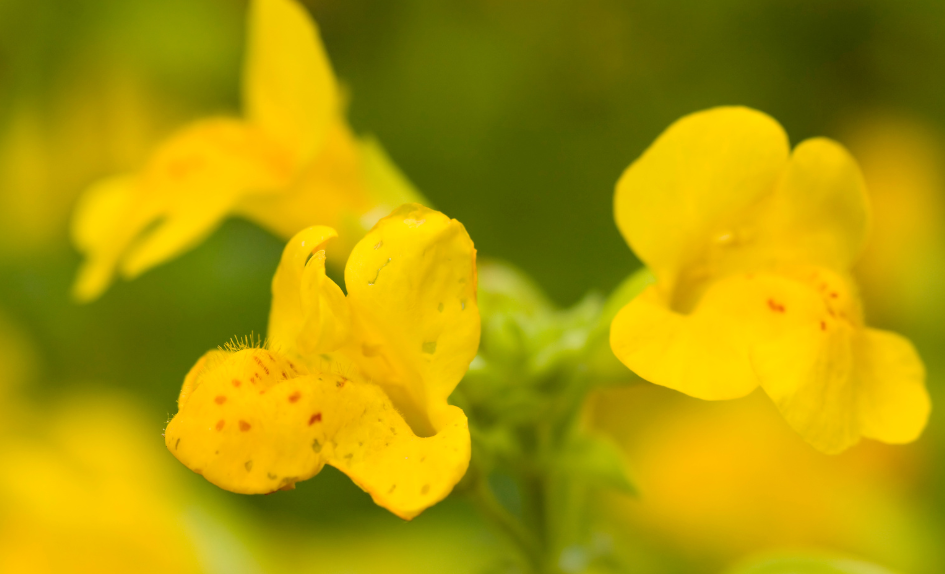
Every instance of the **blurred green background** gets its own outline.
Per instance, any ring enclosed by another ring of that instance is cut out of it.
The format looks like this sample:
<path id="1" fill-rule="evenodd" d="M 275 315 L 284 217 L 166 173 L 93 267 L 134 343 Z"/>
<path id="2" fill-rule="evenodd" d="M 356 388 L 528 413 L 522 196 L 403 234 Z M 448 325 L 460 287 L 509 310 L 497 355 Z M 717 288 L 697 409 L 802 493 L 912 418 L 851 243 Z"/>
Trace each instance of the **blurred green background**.
<path id="1" fill-rule="evenodd" d="M 357 132 L 375 134 L 398 165 L 437 208 L 465 223 L 481 256 L 503 258 L 525 269 L 560 305 L 571 305 L 591 289 L 607 293 L 639 265 L 612 223 L 612 193 L 619 175 L 669 123 L 689 112 L 723 104 L 744 104 L 769 113 L 783 124 L 794 142 L 816 135 L 832 136 L 856 150 L 854 133 L 882 117 L 920 126 L 933 142 L 945 124 L 945 3 L 936 1 L 802 0 L 629 1 L 603 0 L 308 1 L 335 68 L 350 93 L 349 119 Z M 4 319 L 33 349 L 29 382 L 19 390 L 40 406 L 76 390 L 118 391 L 137 402 L 156 443 L 174 406 L 182 377 L 200 354 L 236 336 L 266 332 L 270 282 L 283 242 L 243 221 L 230 220 L 198 249 L 131 282 L 119 282 L 95 303 L 78 307 L 67 296 L 79 259 L 68 242 L 68 216 L 78 193 L 95 178 L 140 165 L 151 145 L 183 122 L 212 113 L 237 111 L 246 3 L 233 0 L 0 0 L 0 307 Z M 332 468 L 292 492 L 263 497 L 242 497 L 219 492 L 177 466 L 178 479 L 224 506 L 232 506 L 260 530 L 355 531 L 370 523 L 392 536 L 416 528 L 451 525 L 455 546 L 485 562 L 498 543 L 462 499 L 450 499 L 408 525 L 389 515 Z M 932 397 L 942 405 L 945 333 L 939 288 L 945 259 L 919 262 L 920 312 L 893 311 L 874 315 L 873 324 L 896 329 L 913 338 L 928 364 Z M 935 416 L 921 443 L 922 472 L 909 494 L 929 502 L 922 515 L 932 533 L 945 521 L 945 427 Z M 927 201 L 933 216 L 945 200 L 945 187 L 936 187 Z M 935 170 L 941 166 L 937 148 L 929 152 Z M 932 236 L 940 238 L 942 220 L 935 220 Z M 709 562 L 693 571 L 710 571 L 721 563 Z M 898 292 L 878 290 L 880 297 L 899 297 Z M 659 572 L 659 556 L 647 568 Z"/>

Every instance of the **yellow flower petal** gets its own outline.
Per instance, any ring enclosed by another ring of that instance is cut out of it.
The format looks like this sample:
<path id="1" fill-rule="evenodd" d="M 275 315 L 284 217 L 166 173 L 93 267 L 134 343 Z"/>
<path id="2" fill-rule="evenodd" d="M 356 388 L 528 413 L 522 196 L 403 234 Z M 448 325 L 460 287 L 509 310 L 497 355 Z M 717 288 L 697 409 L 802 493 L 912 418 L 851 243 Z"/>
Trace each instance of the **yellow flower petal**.
<path id="1" fill-rule="evenodd" d="M 125 276 L 132 277 L 193 247 L 216 227 L 242 195 L 249 193 L 264 193 L 285 185 L 292 172 L 284 152 L 258 132 L 239 121 L 219 118 L 192 124 L 165 142 L 141 174 L 107 179 L 90 187 L 80 200 L 73 224 L 73 234 L 77 246 L 88 258 L 73 290 L 77 297 L 85 301 L 96 297 L 108 286 L 118 265 Z"/>
<path id="2" fill-rule="evenodd" d="M 783 289 L 774 295 L 785 310 L 779 319 L 782 324 L 756 343 L 751 351 L 751 359 L 762 386 L 775 403 L 788 423 L 811 444 L 823 452 L 834 453 L 845 450 L 864 436 L 887 442 L 909 442 L 919 435 L 927 420 L 930 406 L 924 386 L 924 370 L 920 360 L 909 342 L 895 334 L 863 328 L 850 280 L 820 269 L 816 279 L 804 285 L 795 280 L 785 280 Z M 788 282 L 796 286 L 789 290 Z"/>
<path id="3" fill-rule="evenodd" d="M 120 236 L 125 217 L 132 207 L 135 196 L 136 177 L 128 175 L 121 175 L 102 180 L 89 187 L 80 198 L 74 212 L 71 231 L 74 244 L 79 251 L 86 254 L 73 287 L 73 297 L 83 302 L 95 299 L 106 289 L 113 279 L 116 267 L 126 244 L 116 239 Z"/>
<path id="4" fill-rule="evenodd" d="M 777 122 L 763 113 L 740 107 L 723 107 L 688 115 L 672 124 L 624 173 L 618 183 L 615 198 L 615 215 L 618 227 L 631 247 L 671 292 L 679 272 L 704 257 L 706 246 L 717 241 L 725 241 L 750 208 L 773 190 L 787 162 L 789 150 L 787 136 Z"/>
<path id="5" fill-rule="evenodd" d="M 757 258 L 778 259 L 782 262 L 791 260 L 839 269 L 849 269 L 859 257 L 865 245 L 869 224 L 869 204 L 864 182 L 857 163 L 844 147 L 826 138 L 815 138 L 804 141 L 795 148 L 783 176 L 769 202 L 752 227 L 757 233 L 756 247 L 765 251 Z"/>
<path id="6" fill-rule="evenodd" d="M 376 221 L 377 217 L 365 226 L 362 221 L 364 214 L 379 208 L 386 214 L 396 206 L 411 200 L 406 196 L 384 208 L 371 197 L 371 189 L 363 175 L 362 162 L 357 141 L 350 129 L 343 121 L 336 121 L 330 129 L 325 143 L 291 185 L 280 194 L 247 196 L 235 207 L 234 212 L 255 222 L 279 237 L 289 238 L 302 229 L 315 224 L 328 225 L 340 231 L 340 237 L 332 243 L 333 259 L 343 264 L 355 242 L 366 233 Z"/>
<path id="7" fill-rule="evenodd" d="M 194 246 L 213 230 L 244 194 L 272 191 L 284 186 L 291 176 L 292 166 L 284 150 L 269 140 L 260 132 L 236 120 L 220 118 L 195 123 L 167 141 L 155 154 L 140 178 L 136 208 L 130 215 L 129 228 L 137 240 L 127 253 L 121 267 L 122 273 L 127 277 L 132 278 Z M 156 221 L 161 221 L 143 236 L 138 236 Z"/>
<path id="8" fill-rule="evenodd" d="M 617 358 L 643 379 L 706 400 L 724 400 L 745 396 L 757 387 L 758 382 L 748 359 L 749 335 L 731 314 L 742 315 L 740 296 L 745 287 L 739 284 L 728 290 L 724 284 L 710 289 L 696 309 L 689 316 L 673 311 L 656 286 L 651 286 L 618 313 L 611 325 L 611 347 Z"/>
<path id="9" fill-rule="evenodd" d="M 340 98 L 335 78 L 314 22 L 303 6 L 293 0 L 253 0 L 250 9 L 247 52 L 243 84 L 245 115 L 248 120 L 262 128 L 293 153 L 296 162 L 306 162 L 324 143 L 329 127 L 340 112 Z"/>
<path id="10" fill-rule="evenodd" d="M 222 488 L 239 493 L 265 493 L 293 487 L 295 483 L 317 474 L 325 463 L 338 467 L 370 494 L 377 504 L 408 520 L 445 497 L 466 471 L 470 454 L 469 436 L 465 416 L 455 407 L 449 408 L 450 421 L 436 437 L 417 438 L 379 387 L 327 373 L 304 374 L 301 366 L 278 354 L 254 347 L 230 353 L 215 351 L 200 361 L 188 376 L 179 403 L 179 410 L 165 431 L 166 446 L 182 463 Z"/>
<path id="11" fill-rule="evenodd" d="M 907 339 L 894 333 L 872 329 L 867 329 L 860 333 L 855 341 L 854 351 L 857 382 L 857 402 L 860 428 L 864 436 L 889 443 L 908 443 L 919 437 L 927 422 L 931 408 L 929 396 L 925 388 L 925 371 L 924 366 L 915 349 Z"/>
<path id="12" fill-rule="evenodd" d="M 853 330 L 841 324 L 822 330 L 813 322 L 807 321 L 803 324 L 772 341 L 761 343 L 753 349 L 752 360 L 761 380 L 761 385 L 774 402 L 787 422 L 811 445 L 826 453 L 838 453 L 855 444 L 860 438 L 856 409 L 856 387 L 853 375 L 854 361 L 852 351 Z"/>
<path id="13" fill-rule="evenodd" d="M 480 321 L 476 297 L 475 248 L 462 224 L 440 213 L 417 204 L 407 204 L 380 221 L 355 247 L 346 266 L 345 279 L 353 323 L 352 340 L 345 353 L 363 370 L 366 377 L 381 385 L 402 411 L 414 429 L 426 434 L 441 428 L 452 418 L 445 401 L 464 375 L 479 346 Z"/>
<path id="14" fill-rule="evenodd" d="M 308 354 L 334 351 L 346 341 L 350 327 L 350 316 L 344 293 L 325 273 L 325 244 L 337 235 L 333 229 L 322 226 L 314 226 L 300 232 L 288 242 L 273 280 L 272 288 L 273 296 L 269 322 L 268 337 L 272 347 L 288 354 Z"/>

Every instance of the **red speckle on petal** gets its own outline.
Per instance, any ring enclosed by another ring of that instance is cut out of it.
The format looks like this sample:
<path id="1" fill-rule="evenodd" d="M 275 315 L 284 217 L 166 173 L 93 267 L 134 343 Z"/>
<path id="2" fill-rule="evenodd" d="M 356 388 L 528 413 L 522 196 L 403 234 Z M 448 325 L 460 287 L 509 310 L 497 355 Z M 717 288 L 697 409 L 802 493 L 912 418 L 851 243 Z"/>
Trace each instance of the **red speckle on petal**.
<path id="1" fill-rule="evenodd" d="M 780 304 L 772 299 L 770 297 L 767 301 L 768 306 L 772 311 L 780 313 L 784 313 L 785 309 L 784 305 Z"/>
<path id="2" fill-rule="evenodd" d="M 221 431 L 225 424 L 225 420 L 221 419 L 216 423 L 216 427 L 215 427 L 217 431 Z"/>
<path id="3" fill-rule="evenodd" d="M 216 404 L 221 405 L 225 403 L 227 399 L 226 396 L 222 395 L 217 395 L 214 400 Z"/>
<path id="4" fill-rule="evenodd" d="M 288 397 L 288 399 L 290 403 L 294 403 L 298 401 L 300 397 L 300 392 L 296 391 Z"/>
<path id="5" fill-rule="evenodd" d="M 826 324 L 824 320 L 820 321 L 820 329 L 823 331 L 827 330 L 826 329 Z"/>
<path id="6" fill-rule="evenodd" d="M 320 412 L 312 415 L 311 416 L 308 422 L 308 425 L 311 425 L 322 420 L 322 416 Z"/>
<path id="7" fill-rule="evenodd" d="M 256 363 L 264 370 L 267 375 L 269 374 L 269 369 L 262 362 L 259 358 L 259 357 L 254 355 L 253 358 Z"/>
<path id="8" fill-rule="evenodd" d="M 240 420 L 238 424 L 239 424 L 239 427 L 240 431 L 245 432 L 251 429 L 251 424 L 243 420 Z"/>

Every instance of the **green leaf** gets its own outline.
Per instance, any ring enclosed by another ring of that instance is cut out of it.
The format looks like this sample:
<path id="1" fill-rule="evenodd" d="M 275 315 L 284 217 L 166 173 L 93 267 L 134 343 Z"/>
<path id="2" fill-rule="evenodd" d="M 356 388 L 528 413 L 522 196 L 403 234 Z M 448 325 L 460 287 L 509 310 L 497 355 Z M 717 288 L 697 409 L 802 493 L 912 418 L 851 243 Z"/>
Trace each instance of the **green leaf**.
<path id="1" fill-rule="evenodd" d="M 614 442 L 606 437 L 587 434 L 579 434 L 571 439 L 554 461 L 556 469 L 591 485 L 614 489 L 627 494 L 635 495 L 637 491 L 626 471 L 626 466 L 622 452 Z"/>
<path id="2" fill-rule="evenodd" d="M 835 557 L 798 555 L 776 556 L 752 560 L 731 570 L 726 574 L 895 574 L 891 570 L 877 565 L 852 559 Z"/>

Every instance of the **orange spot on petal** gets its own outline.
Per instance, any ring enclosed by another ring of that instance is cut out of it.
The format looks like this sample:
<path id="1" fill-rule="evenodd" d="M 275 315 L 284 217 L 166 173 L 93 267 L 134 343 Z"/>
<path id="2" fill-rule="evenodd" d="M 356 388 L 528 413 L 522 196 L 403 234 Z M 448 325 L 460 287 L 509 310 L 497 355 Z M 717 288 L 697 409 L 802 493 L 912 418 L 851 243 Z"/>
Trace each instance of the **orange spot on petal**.
<path id="1" fill-rule="evenodd" d="M 243 420 L 240 420 L 238 424 L 239 424 L 239 427 L 240 431 L 245 432 L 251 429 L 251 424 Z"/>
<path id="2" fill-rule="evenodd" d="M 311 416 L 308 422 L 308 425 L 311 425 L 322 420 L 322 416 L 320 412 L 312 415 Z"/>
<path id="3" fill-rule="evenodd" d="M 225 424 L 225 421 L 222 419 L 216 423 L 216 427 L 215 427 L 217 431 L 221 431 L 223 428 Z"/>
<path id="4" fill-rule="evenodd" d="M 216 404 L 221 405 L 225 403 L 227 399 L 226 396 L 222 395 L 217 395 L 214 400 Z"/>
<path id="5" fill-rule="evenodd" d="M 240 387 L 241 383 L 241 381 L 237 379 L 233 379 L 232 381 L 232 385 L 235 387 Z"/>
<path id="6" fill-rule="evenodd" d="M 300 392 L 296 391 L 296 392 L 289 396 L 288 399 L 290 403 L 294 403 L 298 401 L 300 397 Z"/>

